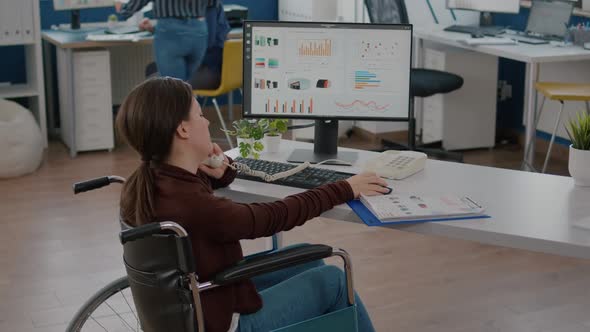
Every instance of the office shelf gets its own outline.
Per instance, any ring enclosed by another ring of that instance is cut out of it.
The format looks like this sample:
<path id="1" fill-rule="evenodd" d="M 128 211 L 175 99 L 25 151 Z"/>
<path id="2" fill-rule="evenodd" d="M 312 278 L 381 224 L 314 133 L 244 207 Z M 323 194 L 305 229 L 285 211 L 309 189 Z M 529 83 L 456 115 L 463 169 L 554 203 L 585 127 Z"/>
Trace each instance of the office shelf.
<path id="1" fill-rule="evenodd" d="M 3 46 L 10 46 L 29 45 L 35 45 L 36 41 L 34 40 L 32 41 L 26 41 L 22 42 L 16 41 L 3 41 L 0 43 L 0 47 Z"/>
<path id="2" fill-rule="evenodd" d="M 37 120 L 42 133 L 45 147 L 47 146 L 46 108 L 45 97 L 41 41 L 39 0 L 20 0 L 18 1 L 4 1 L 0 2 L 0 13 L 2 17 L 0 21 L 0 29 L 4 29 L 4 33 L 0 41 L 0 46 L 11 46 L 20 45 L 24 46 L 25 52 L 24 57 L 27 75 L 25 84 L 17 84 L 6 86 L 0 86 L 0 98 L 29 98 L 29 109 Z"/>
<path id="3" fill-rule="evenodd" d="M 38 96 L 38 89 L 28 84 L 14 84 L 16 85 L 4 86 L 0 86 L 0 98 L 14 98 L 29 97 Z"/>

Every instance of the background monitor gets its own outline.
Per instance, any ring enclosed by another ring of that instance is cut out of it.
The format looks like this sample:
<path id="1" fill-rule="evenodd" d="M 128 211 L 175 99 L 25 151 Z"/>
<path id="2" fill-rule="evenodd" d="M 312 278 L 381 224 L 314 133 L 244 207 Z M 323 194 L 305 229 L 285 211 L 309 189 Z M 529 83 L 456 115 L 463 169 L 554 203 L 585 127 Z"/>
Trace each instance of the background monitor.
<path id="1" fill-rule="evenodd" d="M 520 7 L 520 0 L 447 0 L 447 8 L 452 9 L 459 9 L 472 10 L 484 12 L 509 13 L 519 13 Z"/>
<path id="2" fill-rule="evenodd" d="M 536 0 L 532 2 L 531 9 L 527 23 L 526 31 L 530 33 L 537 34 L 542 36 L 557 37 L 561 38 L 566 34 L 568 25 L 574 8 L 574 3 L 567 1 L 542 1 Z"/>
<path id="3" fill-rule="evenodd" d="M 316 120 L 314 154 L 302 155 L 288 161 L 316 161 L 334 158 L 351 161 L 343 154 L 337 155 L 337 120 L 408 121 L 410 106 L 410 73 L 412 42 L 412 25 L 339 23 L 295 22 L 266 22 L 246 21 L 244 27 L 244 94 L 243 117 L 248 118 L 284 118 Z"/>
<path id="4" fill-rule="evenodd" d="M 114 7 L 114 0 L 53 0 L 54 10 L 72 10 L 71 25 L 71 29 L 80 29 L 80 22 L 79 9 L 95 8 L 104 7 Z"/>
<path id="5" fill-rule="evenodd" d="M 69 10 L 90 8 L 109 7 L 114 7 L 114 0 L 53 0 L 54 8 L 56 10 Z"/>

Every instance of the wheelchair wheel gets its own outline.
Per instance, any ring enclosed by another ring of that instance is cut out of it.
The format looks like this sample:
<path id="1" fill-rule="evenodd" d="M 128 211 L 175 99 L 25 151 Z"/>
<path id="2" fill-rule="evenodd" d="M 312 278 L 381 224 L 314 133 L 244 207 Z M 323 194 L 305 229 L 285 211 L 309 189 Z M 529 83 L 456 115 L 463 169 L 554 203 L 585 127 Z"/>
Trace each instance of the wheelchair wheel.
<path id="1" fill-rule="evenodd" d="M 129 287 L 127 276 L 115 280 L 101 289 L 89 298 L 76 313 L 66 328 L 66 332 L 91 331 L 141 331 L 138 318 Z"/>

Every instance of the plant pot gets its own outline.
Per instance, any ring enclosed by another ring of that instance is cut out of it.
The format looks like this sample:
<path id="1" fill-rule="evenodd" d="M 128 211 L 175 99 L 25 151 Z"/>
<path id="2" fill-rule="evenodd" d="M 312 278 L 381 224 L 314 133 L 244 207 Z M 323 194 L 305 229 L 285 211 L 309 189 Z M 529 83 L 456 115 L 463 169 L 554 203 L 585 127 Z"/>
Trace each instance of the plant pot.
<path id="1" fill-rule="evenodd" d="M 574 180 L 575 185 L 580 186 L 590 186 L 590 150 L 582 150 L 576 149 L 570 144 L 569 153 L 569 159 L 568 168 L 570 174 Z"/>
<path id="2" fill-rule="evenodd" d="M 270 153 L 278 153 L 280 150 L 280 145 L 282 136 L 283 135 L 279 134 L 275 136 L 270 136 L 266 134 L 265 134 L 264 140 L 265 138 L 264 146 L 265 144 L 265 152 Z"/>

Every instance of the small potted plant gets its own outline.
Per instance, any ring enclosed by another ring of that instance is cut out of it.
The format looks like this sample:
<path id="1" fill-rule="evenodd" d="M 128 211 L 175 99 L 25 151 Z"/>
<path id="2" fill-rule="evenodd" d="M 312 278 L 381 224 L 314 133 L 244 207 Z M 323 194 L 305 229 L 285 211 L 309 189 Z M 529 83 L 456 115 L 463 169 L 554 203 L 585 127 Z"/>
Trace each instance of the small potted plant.
<path id="1" fill-rule="evenodd" d="M 241 157 L 258 159 L 260 157 L 260 153 L 264 148 L 264 146 L 260 140 L 264 137 L 264 128 L 260 126 L 258 122 L 254 120 L 252 121 L 245 119 L 241 119 L 233 122 L 232 124 L 233 130 L 228 130 L 226 131 L 230 136 L 236 136 Z"/>
<path id="2" fill-rule="evenodd" d="M 568 169 L 576 185 L 581 186 L 590 186 L 590 115 L 586 113 L 579 113 L 576 119 L 570 120 L 569 124 L 566 128 L 567 133 L 572 143 L 569 149 L 569 158 Z"/>
<path id="3" fill-rule="evenodd" d="M 266 149 L 266 152 L 271 153 L 278 153 L 280 149 L 280 145 L 282 134 L 286 132 L 288 128 L 288 121 L 284 119 L 273 119 L 271 120 L 265 119 L 259 121 L 260 125 L 265 131 L 264 137 Z"/>

